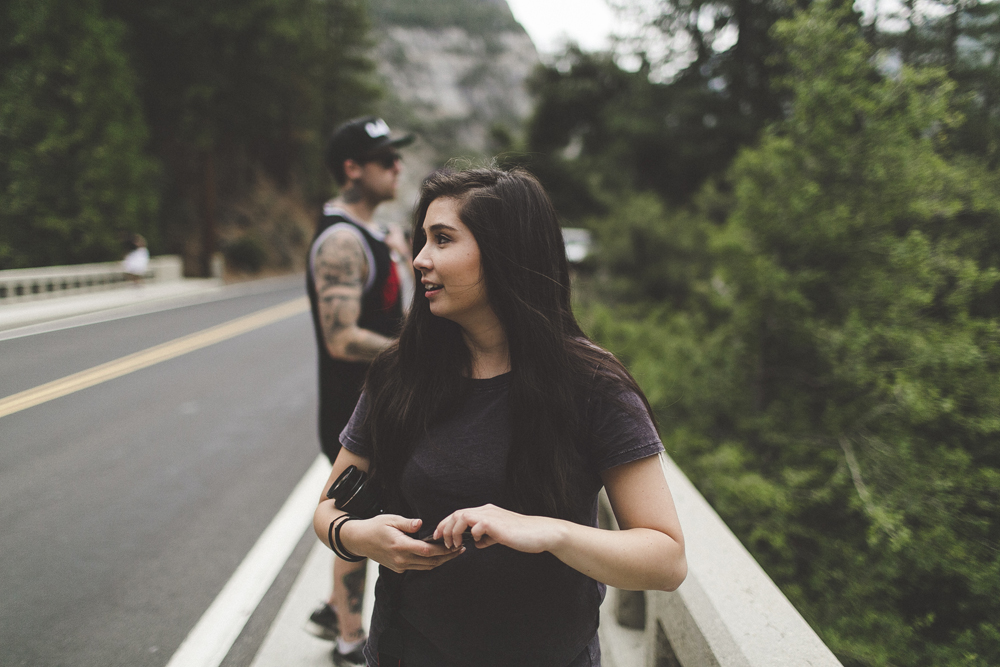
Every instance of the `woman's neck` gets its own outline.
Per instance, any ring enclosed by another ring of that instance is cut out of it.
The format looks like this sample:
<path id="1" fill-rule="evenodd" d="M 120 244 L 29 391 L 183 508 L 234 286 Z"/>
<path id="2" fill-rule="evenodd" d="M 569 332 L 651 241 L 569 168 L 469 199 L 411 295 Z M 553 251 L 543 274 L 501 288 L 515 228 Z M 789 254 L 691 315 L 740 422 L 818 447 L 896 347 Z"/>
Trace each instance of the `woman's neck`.
<path id="1" fill-rule="evenodd" d="M 476 379 L 486 379 L 500 375 L 510 370 L 509 350 L 506 337 L 500 323 L 496 322 L 493 326 L 481 328 L 472 332 L 463 328 L 463 336 L 471 356 L 471 378 Z"/>

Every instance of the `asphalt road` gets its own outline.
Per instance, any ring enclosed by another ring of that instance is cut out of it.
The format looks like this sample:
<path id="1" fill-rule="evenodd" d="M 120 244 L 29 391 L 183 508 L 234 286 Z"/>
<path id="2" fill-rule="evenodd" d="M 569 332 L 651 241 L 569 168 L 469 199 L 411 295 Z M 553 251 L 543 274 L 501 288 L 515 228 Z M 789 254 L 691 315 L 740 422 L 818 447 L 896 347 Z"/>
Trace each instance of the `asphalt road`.
<path id="1" fill-rule="evenodd" d="M 315 349 L 308 313 L 301 313 L 198 350 L 0 418 L 0 665 L 103 667 L 115 665 L 164 666 L 248 552 L 317 455 Z M 10 395 L 302 296 L 301 278 L 271 282 L 267 291 L 8 340 L 0 340 L 0 399 Z"/>

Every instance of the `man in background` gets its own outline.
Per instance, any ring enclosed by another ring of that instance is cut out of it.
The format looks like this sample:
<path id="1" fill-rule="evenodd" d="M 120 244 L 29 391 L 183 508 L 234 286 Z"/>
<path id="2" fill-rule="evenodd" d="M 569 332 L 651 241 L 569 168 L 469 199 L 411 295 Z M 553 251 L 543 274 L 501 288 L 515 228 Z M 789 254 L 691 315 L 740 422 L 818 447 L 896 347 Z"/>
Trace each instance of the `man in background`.
<path id="1" fill-rule="evenodd" d="M 398 227 L 388 231 L 372 221 L 376 209 L 382 202 L 395 199 L 401 167 L 398 149 L 414 141 L 412 135 L 393 138 L 385 121 L 370 115 L 347 122 L 333 132 L 325 153 L 325 162 L 342 191 L 324 206 L 308 256 L 307 284 L 319 354 L 319 429 L 321 448 L 332 464 L 340 450 L 339 436 L 355 408 L 370 361 L 398 335 L 403 313 L 403 289 L 412 276 L 411 251 Z M 364 665 L 362 650 L 366 639 L 360 619 L 367 561 L 350 563 L 334 557 L 333 590 L 327 602 L 310 616 L 310 629 L 319 636 L 336 640 L 332 655 L 335 665 Z"/>

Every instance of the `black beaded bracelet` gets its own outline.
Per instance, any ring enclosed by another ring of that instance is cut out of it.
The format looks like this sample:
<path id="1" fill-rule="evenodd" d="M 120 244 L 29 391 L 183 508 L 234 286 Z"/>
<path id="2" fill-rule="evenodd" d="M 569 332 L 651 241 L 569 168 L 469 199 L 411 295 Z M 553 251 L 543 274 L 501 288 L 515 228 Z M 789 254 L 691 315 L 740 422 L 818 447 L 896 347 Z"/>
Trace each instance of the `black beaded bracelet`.
<path id="1" fill-rule="evenodd" d="M 353 515 L 344 515 L 345 518 L 335 525 L 335 529 L 332 523 L 330 528 L 334 528 L 334 543 L 336 546 L 335 553 L 342 559 L 348 562 L 359 562 L 365 560 L 365 556 L 357 556 L 348 551 L 342 542 L 340 535 L 341 529 L 348 521 L 361 519 Z"/>

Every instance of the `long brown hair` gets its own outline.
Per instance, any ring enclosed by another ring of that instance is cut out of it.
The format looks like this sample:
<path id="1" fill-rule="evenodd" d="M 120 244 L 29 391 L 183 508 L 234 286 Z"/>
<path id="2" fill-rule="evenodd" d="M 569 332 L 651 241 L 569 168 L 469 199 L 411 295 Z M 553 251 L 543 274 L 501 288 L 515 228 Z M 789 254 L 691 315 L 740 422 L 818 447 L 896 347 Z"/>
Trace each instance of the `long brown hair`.
<path id="1" fill-rule="evenodd" d="M 533 176 L 522 170 L 475 169 L 438 173 L 425 180 L 415 215 L 413 234 L 414 257 L 427 241 L 422 226 L 430 203 L 441 197 L 458 201 L 458 214 L 479 245 L 487 296 L 506 333 L 511 367 L 510 388 L 511 444 L 506 473 L 506 496 L 511 510 L 564 517 L 577 505 L 581 467 L 580 442 L 590 435 L 582 432 L 583 411 L 596 377 L 610 380 L 621 390 L 643 394 L 627 370 L 611 355 L 587 340 L 571 310 L 569 269 L 556 212 L 543 188 Z M 399 490 L 402 471 L 417 439 L 439 421 L 456 412 L 467 394 L 470 355 L 457 324 L 432 314 L 417 277 L 412 310 L 406 320 L 398 343 L 381 354 L 373 364 L 365 387 L 369 407 L 363 427 L 373 447 L 371 474 L 389 511 L 402 512 L 406 509 Z"/>

